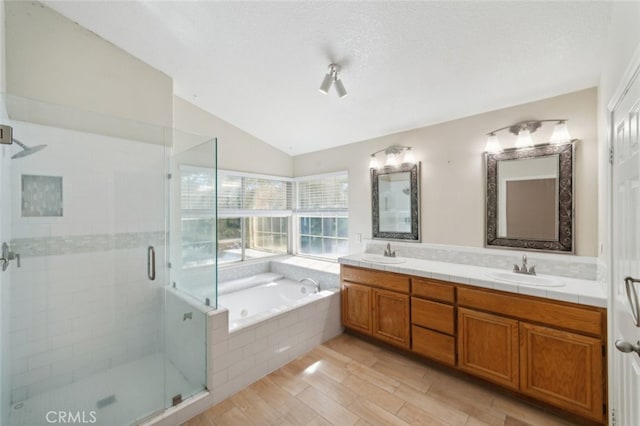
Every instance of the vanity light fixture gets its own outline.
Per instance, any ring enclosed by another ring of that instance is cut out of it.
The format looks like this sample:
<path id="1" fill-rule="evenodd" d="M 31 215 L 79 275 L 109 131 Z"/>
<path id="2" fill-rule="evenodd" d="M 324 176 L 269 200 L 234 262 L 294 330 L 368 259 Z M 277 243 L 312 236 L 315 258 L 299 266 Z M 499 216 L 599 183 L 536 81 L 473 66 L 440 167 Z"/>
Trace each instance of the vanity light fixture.
<path id="1" fill-rule="evenodd" d="M 493 153 L 501 152 L 502 150 L 496 133 L 500 131 L 508 129 L 509 131 L 517 136 L 515 148 L 524 148 L 531 147 L 534 145 L 531 135 L 545 122 L 556 122 L 549 144 L 561 144 L 570 142 L 571 139 L 565 119 L 546 119 L 544 120 L 532 120 L 520 122 L 512 125 L 497 129 L 487 134 L 488 137 L 485 149 L 486 152 Z"/>
<path id="2" fill-rule="evenodd" d="M 331 63 L 329 66 L 329 71 L 325 76 L 319 88 L 319 91 L 324 94 L 328 94 L 331 87 L 333 85 L 339 98 L 343 98 L 348 94 L 339 76 L 342 67 L 338 64 Z"/>
<path id="3" fill-rule="evenodd" d="M 386 157 L 383 167 L 396 167 L 402 164 L 415 164 L 416 160 L 411 147 L 395 145 L 384 149 L 379 150 L 371 154 L 369 166 L 370 169 L 376 169 L 381 168 L 377 158 L 377 154 L 384 152 Z"/>

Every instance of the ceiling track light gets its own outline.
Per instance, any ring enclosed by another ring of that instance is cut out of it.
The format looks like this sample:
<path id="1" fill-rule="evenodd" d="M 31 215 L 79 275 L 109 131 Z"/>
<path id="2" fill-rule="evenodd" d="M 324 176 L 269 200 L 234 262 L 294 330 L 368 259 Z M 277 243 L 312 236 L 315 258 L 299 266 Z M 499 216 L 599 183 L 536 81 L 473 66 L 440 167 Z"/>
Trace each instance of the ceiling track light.
<path id="1" fill-rule="evenodd" d="M 370 169 L 376 169 L 381 168 L 380 164 L 378 163 L 377 154 L 384 152 L 386 157 L 383 167 L 396 167 L 402 164 L 415 164 L 416 160 L 413 154 L 411 146 L 400 146 L 396 145 L 383 149 L 379 150 L 371 154 L 369 166 Z"/>
<path id="2" fill-rule="evenodd" d="M 532 120 L 524 121 L 489 132 L 485 149 L 486 152 L 493 153 L 501 152 L 502 149 L 496 133 L 507 129 L 517 137 L 515 148 L 528 148 L 534 145 L 531 135 L 533 133 L 546 122 L 556 122 L 549 144 L 561 144 L 571 142 L 571 137 L 566 123 L 567 119 L 546 119 L 544 120 Z"/>
<path id="3" fill-rule="evenodd" d="M 339 78 L 339 74 L 341 71 L 341 65 L 332 63 L 329 66 L 329 70 L 323 79 L 321 84 L 319 88 L 319 91 L 324 94 L 328 94 L 331 87 L 333 85 L 339 98 L 343 98 L 348 94 L 343 84 L 341 79 Z"/>

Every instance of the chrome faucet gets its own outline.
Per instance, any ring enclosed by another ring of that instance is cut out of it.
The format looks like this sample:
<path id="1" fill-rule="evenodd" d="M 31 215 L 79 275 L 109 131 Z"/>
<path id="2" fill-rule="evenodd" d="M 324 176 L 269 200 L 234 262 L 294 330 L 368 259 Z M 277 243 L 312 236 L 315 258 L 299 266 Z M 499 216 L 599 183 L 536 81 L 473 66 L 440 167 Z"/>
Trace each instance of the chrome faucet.
<path id="1" fill-rule="evenodd" d="M 314 280 L 310 278 L 304 278 L 298 281 L 301 283 L 301 284 L 306 281 L 308 281 L 310 282 L 314 285 L 315 289 L 314 293 L 318 293 L 320 292 L 320 288 L 319 283 Z"/>
<path id="2" fill-rule="evenodd" d="M 395 251 L 391 251 L 390 242 L 389 244 L 388 242 L 387 247 L 384 252 L 384 256 L 387 257 L 396 257 L 396 253 Z"/>
<path id="3" fill-rule="evenodd" d="M 518 273 L 530 275 L 536 275 L 535 269 L 535 265 L 533 265 L 529 267 L 527 265 L 527 256 L 523 254 L 522 259 L 522 264 L 523 265 L 519 266 L 516 264 L 514 264 L 513 272 Z"/>

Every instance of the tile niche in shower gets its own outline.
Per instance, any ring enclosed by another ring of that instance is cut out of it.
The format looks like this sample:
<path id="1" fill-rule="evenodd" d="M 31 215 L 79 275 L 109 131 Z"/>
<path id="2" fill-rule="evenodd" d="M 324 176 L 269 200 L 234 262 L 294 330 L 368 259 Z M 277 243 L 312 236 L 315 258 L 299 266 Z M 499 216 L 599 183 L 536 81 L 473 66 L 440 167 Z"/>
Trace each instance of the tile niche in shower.
<path id="1" fill-rule="evenodd" d="M 22 212 L 22 217 L 59 217 L 63 216 L 63 206 L 62 177 L 56 176 L 22 175 L 22 200 L 21 204 Z"/>

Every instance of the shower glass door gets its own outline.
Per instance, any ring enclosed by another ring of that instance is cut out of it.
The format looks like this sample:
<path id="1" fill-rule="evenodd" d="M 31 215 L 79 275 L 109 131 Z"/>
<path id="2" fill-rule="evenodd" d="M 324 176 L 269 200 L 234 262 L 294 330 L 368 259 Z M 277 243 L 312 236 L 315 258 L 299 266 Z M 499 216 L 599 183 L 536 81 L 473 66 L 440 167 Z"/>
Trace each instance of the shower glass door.
<path id="1" fill-rule="evenodd" d="M 164 128 L 5 95 L 1 100 L 6 112 L 1 123 L 12 125 L 14 144 L 0 147 L 2 184 L 0 198 L 2 221 L 1 237 L 11 257 L 4 272 L 0 270 L 1 300 L 2 424 L 35 426 L 53 423 L 87 423 L 110 426 L 131 424 L 158 413 L 174 402 L 175 391 L 189 394 L 203 388 L 204 377 L 195 378 L 192 383 L 175 367 L 180 362 L 168 362 L 165 348 L 168 319 L 165 309 L 167 298 L 168 163 L 172 132 Z"/>

